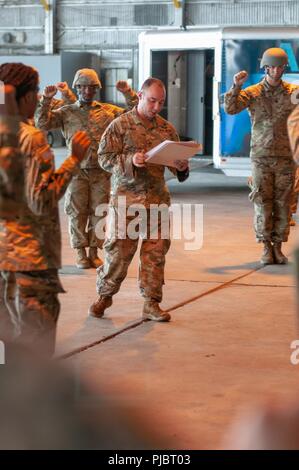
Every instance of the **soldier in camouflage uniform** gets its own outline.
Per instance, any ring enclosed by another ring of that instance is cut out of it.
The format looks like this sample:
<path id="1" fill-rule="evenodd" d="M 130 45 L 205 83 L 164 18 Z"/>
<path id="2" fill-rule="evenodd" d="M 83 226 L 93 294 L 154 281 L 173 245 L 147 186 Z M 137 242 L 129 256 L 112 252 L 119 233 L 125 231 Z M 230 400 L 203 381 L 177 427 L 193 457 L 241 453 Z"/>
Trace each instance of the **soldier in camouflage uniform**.
<path id="1" fill-rule="evenodd" d="M 288 133 L 289 135 L 290 144 L 293 156 L 294 161 L 297 168 L 299 165 L 299 103 L 297 99 L 298 104 L 290 115 L 287 122 Z"/>
<path id="2" fill-rule="evenodd" d="M 295 226 L 296 224 L 296 222 L 294 218 L 293 217 L 297 212 L 298 205 L 299 189 L 299 169 L 297 166 L 295 173 L 295 179 L 294 183 L 293 192 L 291 200 L 291 204 L 290 211 L 291 212 L 290 219 L 290 226 Z"/>
<path id="3" fill-rule="evenodd" d="M 110 183 L 110 175 L 98 166 L 97 151 L 100 139 L 104 131 L 113 119 L 123 113 L 124 109 L 113 105 L 94 101 L 94 97 L 101 86 L 98 76 L 93 69 L 81 69 L 75 74 L 73 86 L 77 91 L 79 99 L 75 103 L 56 110 L 51 110 L 51 102 L 57 87 L 49 86 L 44 91 L 41 106 L 38 110 L 36 124 L 41 129 L 46 130 L 61 128 L 69 148 L 72 138 L 76 130 L 85 130 L 90 138 L 91 144 L 87 158 L 82 162 L 81 167 L 72 180 L 67 192 L 65 202 L 65 210 L 69 218 L 69 230 L 72 249 L 77 249 L 77 257 L 76 264 L 78 268 L 99 267 L 103 263 L 98 256 L 97 249 L 102 247 L 102 240 L 97 239 L 94 228 L 101 218 L 95 214 L 96 209 L 100 204 L 107 203 L 109 199 Z M 131 107 L 137 102 L 137 96 L 125 82 L 118 82 L 118 89 L 123 92 L 129 106 Z M 88 257 L 86 251 L 89 246 L 89 252 Z"/>
<path id="4" fill-rule="evenodd" d="M 19 144 L 17 134 L 19 131 L 19 123 L 18 108 L 15 99 L 15 91 L 12 86 L 8 85 L 0 88 L 0 190 L 0 219 L 11 220 L 11 221 L 20 216 L 24 202 L 24 168 L 23 157 L 19 149 Z M 12 327 L 7 309 L 5 303 L 5 282 L 0 274 L 0 339 L 5 341 L 10 339 L 12 332 Z M 4 103 L 1 102 L 1 98 L 4 98 Z"/>
<path id="5" fill-rule="evenodd" d="M 50 355 L 54 352 L 56 327 L 60 306 L 58 299 L 58 293 L 63 291 L 58 275 L 58 270 L 61 266 L 61 238 L 58 208 L 58 202 L 87 151 L 90 142 L 85 133 L 79 133 L 73 140 L 72 153 L 63 163 L 58 170 L 55 170 L 53 155 L 43 133 L 28 123 L 33 117 L 37 103 L 38 75 L 36 70 L 22 64 L 13 63 L 0 65 L 0 80 L 15 87 L 19 112 L 22 120 L 19 133 L 19 142 L 23 157 L 25 177 L 24 203 L 18 214 L 13 213 L 11 218 L 0 216 L 0 262 L 1 296 L 13 326 L 13 333 L 17 340 Z"/>
<path id="6" fill-rule="evenodd" d="M 120 201 L 125 197 L 126 203 L 126 208 L 142 204 L 147 216 L 147 234 L 142 240 L 140 253 L 139 282 L 141 294 L 145 300 L 143 310 L 143 318 L 158 321 L 167 321 L 171 318 L 168 313 L 160 309 L 159 304 L 162 299 L 162 287 L 164 283 L 164 273 L 165 257 L 170 245 L 169 235 L 163 239 L 161 232 L 161 221 L 156 222 L 156 226 L 150 226 L 151 205 L 163 205 L 168 210 L 170 203 L 170 194 L 165 184 L 164 175 L 165 167 L 161 165 L 145 163 L 145 152 L 167 139 L 177 141 L 178 137 L 174 127 L 168 122 L 158 115 L 164 103 L 166 94 L 163 83 L 159 80 L 151 78 L 144 83 L 138 96 L 139 102 L 137 107 L 112 122 L 102 137 L 98 151 L 99 161 L 102 168 L 112 174 L 112 186 L 110 203 L 112 207 L 112 216 L 110 220 L 112 224 L 116 223 L 116 229 L 115 233 L 108 228 L 108 234 L 103 247 L 105 255 L 105 264 L 97 269 L 97 290 L 100 297 L 89 309 L 89 314 L 98 318 L 102 317 L 106 308 L 112 305 L 112 296 L 117 293 L 127 273 L 128 268 L 138 246 L 138 237 L 134 239 L 128 236 L 128 227 L 134 217 L 130 217 L 126 210 L 126 234 L 117 224 L 122 209 Z M 180 171 L 171 169 L 181 182 L 188 178 L 188 164 L 184 162 Z M 156 236 L 151 236 L 156 228 Z"/>
<path id="7" fill-rule="evenodd" d="M 294 107 L 291 97 L 298 90 L 298 86 L 284 82 L 281 78 L 289 60 L 285 51 L 279 48 L 271 48 L 264 52 L 261 62 L 261 68 L 265 68 L 266 75 L 260 83 L 241 89 L 248 76 L 247 72 L 243 71 L 235 74 L 233 87 L 225 94 L 225 111 L 230 114 L 236 114 L 247 108 L 251 117 L 252 127 L 251 145 L 252 179 L 253 188 L 249 198 L 254 202 L 255 216 L 255 226 L 256 238 L 258 242 L 263 242 L 264 246 L 261 263 L 265 265 L 275 263 L 284 264 L 288 261 L 281 251 L 281 243 L 287 241 L 289 233 L 289 223 L 290 205 L 294 181 L 294 166 L 287 131 L 287 120 Z"/>

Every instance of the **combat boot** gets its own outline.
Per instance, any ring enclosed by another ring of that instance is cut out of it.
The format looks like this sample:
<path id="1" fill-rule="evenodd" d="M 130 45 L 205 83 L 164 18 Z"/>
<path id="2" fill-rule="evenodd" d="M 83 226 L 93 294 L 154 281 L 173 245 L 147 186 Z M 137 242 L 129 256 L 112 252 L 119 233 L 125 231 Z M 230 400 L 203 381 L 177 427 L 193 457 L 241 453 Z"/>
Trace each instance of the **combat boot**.
<path id="1" fill-rule="evenodd" d="M 85 248 L 79 248 L 77 249 L 77 253 L 76 264 L 77 268 L 82 269 L 87 269 L 91 267 L 91 263 L 88 257 L 87 256 Z"/>
<path id="2" fill-rule="evenodd" d="M 264 247 L 260 262 L 264 265 L 274 264 L 273 249 L 272 245 L 270 241 L 264 241 Z"/>
<path id="3" fill-rule="evenodd" d="M 105 309 L 109 308 L 112 304 L 112 297 L 110 296 L 100 296 L 97 300 L 97 301 L 92 304 L 89 308 L 88 314 L 91 316 L 98 318 L 101 318 L 104 314 Z"/>
<path id="4" fill-rule="evenodd" d="M 157 301 L 153 300 L 149 301 L 145 301 L 144 303 L 142 317 L 143 319 L 156 321 L 165 322 L 169 321 L 171 318 L 170 314 L 160 309 L 159 304 Z"/>
<path id="5" fill-rule="evenodd" d="M 278 242 L 273 244 L 273 252 L 276 264 L 287 264 L 288 262 L 288 258 L 282 253 L 281 248 L 282 243 L 280 242 Z"/>
<path id="6" fill-rule="evenodd" d="M 90 263 L 92 267 L 97 268 L 103 264 L 103 262 L 98 256 L 97 251 L 97 247 L 90 247 L 89 250 L 89 257 Z"/>

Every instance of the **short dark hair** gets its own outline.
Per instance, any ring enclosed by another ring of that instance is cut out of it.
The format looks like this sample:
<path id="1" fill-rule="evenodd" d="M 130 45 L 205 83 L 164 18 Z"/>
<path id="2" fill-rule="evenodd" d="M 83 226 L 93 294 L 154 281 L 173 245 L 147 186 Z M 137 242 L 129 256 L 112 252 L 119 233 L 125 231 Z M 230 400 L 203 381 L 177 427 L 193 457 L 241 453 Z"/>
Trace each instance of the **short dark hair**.
<path id="1" fill-rule="evenodd" d="M 153 85 L 154 84 L 158 85 L 166 91 L 166 89 L 164 83 L 159 79 L 151 77 L 150 77 L 146 79 L 142 85 L 140 90 L 141 92 L 147 89 Z"/>
<path id="2" fill-rule="evenodd" d="M 37 70 L 32 67 L 25 65 L 22 63 L 5 63 L 0 65 L 0 81 L 4 82 L 4 84 L 8 84 L 14 86 L 16 90 L 16 98 L 17 102 L 25 95 L 30 91 L 38 91 L 39 77 Z"/>

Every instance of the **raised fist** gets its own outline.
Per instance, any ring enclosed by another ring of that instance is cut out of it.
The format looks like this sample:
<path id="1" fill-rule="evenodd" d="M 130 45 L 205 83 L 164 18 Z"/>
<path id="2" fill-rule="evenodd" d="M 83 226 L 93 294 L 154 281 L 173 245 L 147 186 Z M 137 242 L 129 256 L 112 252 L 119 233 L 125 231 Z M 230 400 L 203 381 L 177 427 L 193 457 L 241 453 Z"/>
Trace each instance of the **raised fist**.
<path id="1" fill-rule="evenodd" d="M 56 85 L 57 90 L 61 92 L 62 95 L 64 95 L 68 93 L 69 92 L 69 88 L 67 82 L 58 82 Z"/>
<path id="2" fill-rule="evenodd" d="M 45 88 L 43 92 L 43 96 L 49 98 L 53 98 L 57 92 L 57 87 L 53 85 L 52 85 L 45 87 Z"/>
<path id="3" fill-rule="evenodd" d="M 130 90 L 130 87 L 128 83 L 126 82 L 128 81 L 120 80 L 118 82 L 117 80 L 116 86 L 117 90 L 121 92 L 122 93 L 124 93 Z"/>
<path id="4" fill-rule="evenodd" d="M 234 84 L 237 86 L 241 86 L 245 83 L 248 78 L 248 73 L 244 70 L 243 70 L 234 75 Z"/>

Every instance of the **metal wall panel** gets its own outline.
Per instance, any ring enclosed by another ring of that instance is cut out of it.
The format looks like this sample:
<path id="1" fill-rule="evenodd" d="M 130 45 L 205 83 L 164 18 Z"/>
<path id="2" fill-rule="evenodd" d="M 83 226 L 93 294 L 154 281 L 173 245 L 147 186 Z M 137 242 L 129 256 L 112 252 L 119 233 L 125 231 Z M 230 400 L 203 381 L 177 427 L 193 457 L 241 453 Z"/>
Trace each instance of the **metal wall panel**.
<path id="1" fill-rule="evenodd" d="M 168 5 L 173 6 L 173 0 L 115 0 L 57 0 L 57 3 L 61 6 L 66 6 L 71 7 L 75 5 L 91 5 L 95 7 L 101 6 L 106 6 L 108 5 L 113 7 L 114 6 L 118 8 L 118 6 L 123 5 Z"/>
<path id="2" fill-rule="evenodd" d="M 69 3 L 67 4 L 60 2 L 57 7 L 60 29 L 74 27 L 79 28 L 102 27 L 114 25 L 118 27 L 140 25 L 151 27 L 155 26 L 170 25 L 174 18 L 174 9 L 173 5 L 155 3 L 150 5 L 132 4 L 125 2 L 118 4 L 86 4 L 82 5 Z M 112 17 L 114 19 L 113 24 L 111 21 Z"/>
<path id="3" fill-rule="evenodd" d="M 23 7 L 12 5 L 0 5 L 0 27 L 17 28 L 36 26 L 43 26 L 44 20 L 44 12 L 43 8 L 39 5 L 34 6 L 30 5 Z"/>
<path id="4" fill-rule="evenodd" d="M 128 26 L 132 25 L 132 21 L 134 16 L 134 6 L 124 4 L 120 5 L 113 9 L 109 6 L 107 7 L 100 5 L 95 6 L 93 5 L 69 5 L 69 6 L 58 4 L 58 8 L 57 12 L 59 20 L 59 28 L 63 30 L 65 28 L 84 28 L 110 26 L 111 22 L 110 23 L 111 18 L 117 18 L 117 25 Z"/>
<path id="5" fill-rule="evenodd" d="M 45 14 L 41 4 L 31 1 L 24 2 L 2 1 L 0 4 L 0 54 L 12 54 L 16 53 L 21 54 L 26 53 L 42 52 L 44 48 L 44 16 Z"/>
<path id="6" fill-rule="evenodd" d="M 138 36 L 142 30 L 138 29 L 118 30 L 100 29 L 92 30 L 91 29 L 82 31 L 70 30 L 64 31 L 64 32 L 59 41 L 59 50 L 101 50 L 115 48 L 127 48 L 133 45 L 136 46 L 138 43 Z"/>
<path id="7" fill-rule="evenodd" d="M 23 54 L 30 53 L 39 52 L 43 53 L 44 49 L 44 34 L 43 30 L 38 31 L 34 30 L 25 30 L 25 31 L 21 38 L 20 32 L 9 30 L 7 32 L 11 31 L 13 38 L 12 42 L 7 43 L 5 40 L 5 35 L 6 31 L 2 30 L 0 32 L 0 54 Z"/>
<path id="8" fill-rule="evenodd" d="M 175 10 L 173 0 L 56 0 L 57 13 L 56 24 L 56 52 L 68 50 L 77 51 L 96 51 L 101 54 L 106 50 L 118 50 L 118 58 L 122 61 L 122 49 L 136 50 L 138 46 L 138 36 L 141 31 L 155 29 L 159 26 L 173 26 L 175 21 Z M 187 25 L 197 26 L 276 26 L 297 26 L 299 22 L 299 0 L 188 0 L 186 4 Z M 45 39 L 44 34 L 45 12 L 39 0 L 0 0 L 0 50 L 2 54 L 7 52 L 24 53 L 27 48 L 28 53 L 43 51 Z M 15 37 L 9 45 L 3 36 L 7 31 Z M 22 40 L 22 35 L 18 33 L 25 33 Z"/>
<path id="9" fill-rule="evenodd" d="M 192 25 L 202 25 L 207 26 L 211 25 L 228 26 L 262 26 L 297 25 L 299 21 L 299 2 L 293 0 L 275 1 L 276 0 L 257 1 L 239 0 L 237 3 L 225 1 L 216 1 L 210 2 L 206 1 L 192 2 L 187 2 L 186 6 L 187 20 L 187 24 Z"/>

